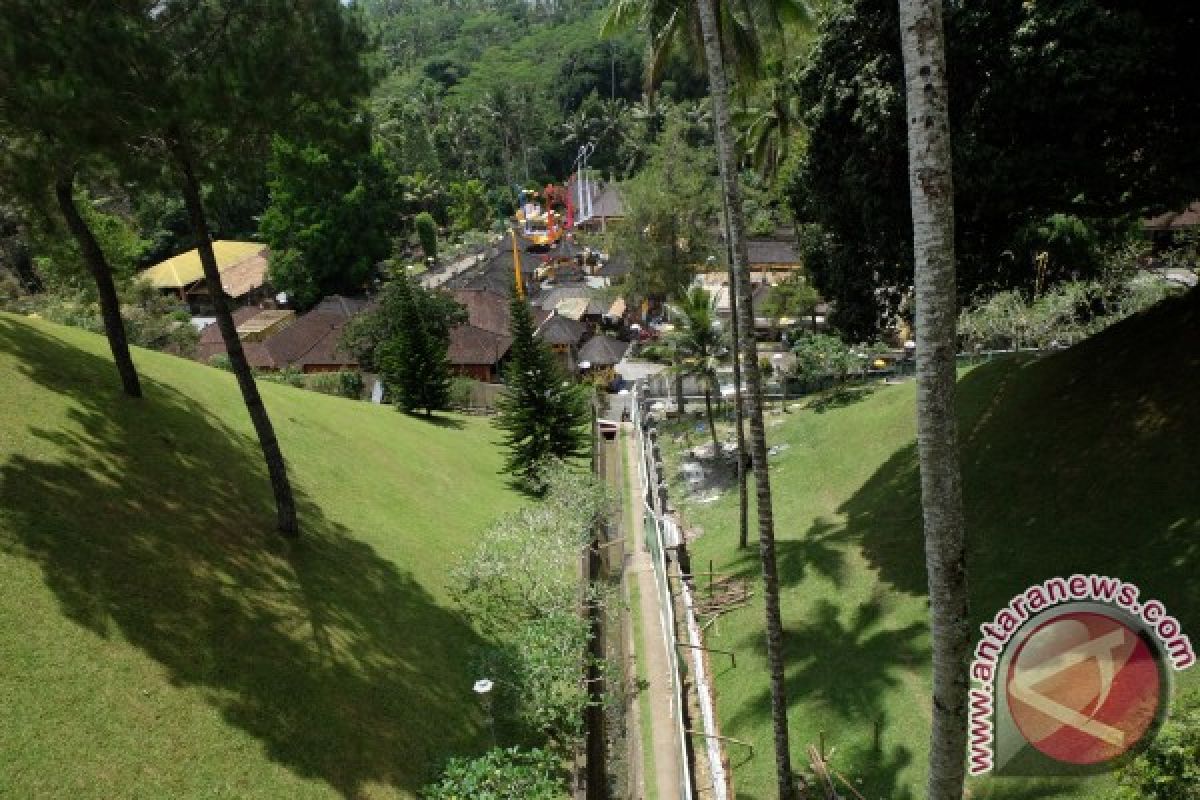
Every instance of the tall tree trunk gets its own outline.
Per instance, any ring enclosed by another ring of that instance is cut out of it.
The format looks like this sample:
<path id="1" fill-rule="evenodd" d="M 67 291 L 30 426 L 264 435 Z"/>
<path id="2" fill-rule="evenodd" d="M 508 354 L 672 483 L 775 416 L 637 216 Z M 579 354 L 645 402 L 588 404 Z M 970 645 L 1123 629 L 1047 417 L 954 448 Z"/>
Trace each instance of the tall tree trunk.
<path id="1" fill-rule="evenodd" d="M 713 446 L 713 455 L 714 461 L 720 458 L 721 452 L 716 430 L 711 398 L 711 382 L 706 375 L 706 383 L 704 391 L 705 407 L 707 421 Z"/>
<path id="2" fill-rule="evenodd" d="M 131 356 L 123 320 L 120 313 L 120 303 L 113 278 L 112 270 L 96 238 L 79 211 L 74 198 L 74 170 L 69 168 L 60 172 L 55 181 L 55 192 L 57 203 L 71 233 L 79 247 L 86 265 L 96 285 L 106 335 L 125 394 L 134 398 L 142 398 L 142 393 L 139 377 Z"/>
<path id="3" fill-rule="evenodd" d="M 226 294 L 223 289 L 190 152 L 184 140 L 176 139 L 172 145 L 172 152 L 182 176 L 182 189 L 192 232 L 196 242 L 208 290 L 212 300 L 217 324 L 226 348 L 228 357 L 256 432 L 267 466 L 276 504 L 278 530 L 284 537 L 295 538 L 299 533 L 294 499 L 283 456 L 271 422 L 239 339 Z"/>
<path id="4" fill-rule="evenodd" d="M 745 432 L 742 387 L 739 320 L 730 219 L 728 202 L 724 201 L 724 212 L 730 303 L 732 364 L 735 394 L 735 418 L 737 449 L 737 478 L 739 490 L 739 532 L 738 545 L 741 550 L 748 546 L 748 494 L 747 453 Z"/>
<path id="5" fill-rule="evenodd" d="M 718 162 L 723 190 L 729 211 L 734 274 L 740 314 L 738 322 L 744 372 L 751 400 L 750 415 L 750 443 L 755 475 L 761 561 L 763 573 L 767 647 L 778 795 L 781 800 L 794 800 L 795 786 L 791 767 L 783 652 L 783 630 L 780 608 L 771 493 L 766 452 L 762 383 L 753 328 L 753 317 L 748 255 L 730 109 L 729 92 L 717 30 L 717 20 L 713 0 L 697 0 L 709 77 L 714 116 Z"/>
<path id="6" fill-rule="evenodd" d="M 910 192 L 914 231 L 918 446 L 933 645 L 933 687 L 929 777 L 926 795 L 931 800 L 961 800 L 964 788 L 968 707 L 968 662 L 970 638 L 964 528 L 955 406 L 956 301 L 952 171 L 947 108 L 947 92 L 941 0 L 900 0 L 900 17 L 907 97 Z"/>

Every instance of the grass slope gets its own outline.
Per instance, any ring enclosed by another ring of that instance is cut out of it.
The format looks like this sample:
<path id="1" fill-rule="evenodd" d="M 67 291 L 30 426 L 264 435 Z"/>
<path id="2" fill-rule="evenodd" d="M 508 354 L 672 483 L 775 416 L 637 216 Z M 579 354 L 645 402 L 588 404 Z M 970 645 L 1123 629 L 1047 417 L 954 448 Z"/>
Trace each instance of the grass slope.
<path id="1" fill-rule="evenodd" d="M 1159 597 L 1196 640 L 1200 633 L 1200 492 L 1200 293 L 1194 292 L 1119 325 L 1071 350 L 1041 359 L 1010 359 L 975 368 L 960 380 L 960 418 L 970 558 L 973 625 L 989 618 L 1018 591 L 1049 576 L 1094 571 L 1138 582 L 1145 597 Z M 927 601 L 915 449 L 914 387 L 910 385 L 857 389 L 794 412 L 769 430 L 773 441 L 791 446 L 771 461 L 783 597 L 793 759 L 798 768 L 809 763 L 804 751 L 824 731 L 839 771 L 865 779 L 860 789 L 866 797 L 898 799 L 923 797 L 929 716 Z M 770 798 L 774 793 L 761 597 L 750 607 L 725 616 L 710 629 L 709 644 L 737 651 L 737 669 L 721 671 L 717 683 L 723 733 L 758 744 L 754 759 L 732 749 L 738 798 Z M 716 504 L 685 506 L 687 520 L 705 531 L 693 549 L 695 568 L 757 575 L 757 550 L 736 550 L 736 492 L 726 492 Z M 1104 782 L 1007 781 L 972 781 L 973 798 L 1094 797 Z M 1182 676 L 1193 686 L 1200 669 Z"/>
<path id="2" fill-rule="evenodd" d="M 273 536 L 273 511 L 265 471 L 232 375 L 144 350 L 134 354 L 148 396 L 137 402 L 118 395 L 116 377 L 101 336 L 0 314 L 0 720 L 0 796 L 30 798 L 234 798 L 409 797 L 446 754 L 482 748 L 486 729 L 470 692 L 469 656 L 481 639 L 450 607 L 445 594 L 447 565 L 492 518 L 520 502 L 504 485 L 493 431 L 485 422 L 468 419 L 427 424 L 381 408 L 268 384 L 261 386 L 291 468 L 305 539 L 291 548 Z"/>

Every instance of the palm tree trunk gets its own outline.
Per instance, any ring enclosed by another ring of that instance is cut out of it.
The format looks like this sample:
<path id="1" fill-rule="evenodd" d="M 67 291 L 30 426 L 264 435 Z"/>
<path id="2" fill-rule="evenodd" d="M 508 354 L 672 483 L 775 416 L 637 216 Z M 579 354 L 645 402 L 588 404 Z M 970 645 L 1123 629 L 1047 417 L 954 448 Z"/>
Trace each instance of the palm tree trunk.
<path id="1" fill-rule="evenodd" d="M 748 546 L 748 492 L 747 455 L 743 407 L 739 324 L 739 315 L 737 297 L 729 211 L 728 203 L 724 202 L 724 215 L 730 300 L 732 366 L 735 392 L 734 404 L 737 447 L 737 478 L 739 490 L 739 534 L 738 545 L 741 550 Z"/>
<path id="2" fill-rule="evenodd" d="M 751 399 L 750 416 L 750 442 L 755 474 L 761 560 L 764 584 L 767 644 L 778 795 L 781 800 L 793 800 L 796 791 L 791 767 L 783 652 L 783 630 L 780 607 L 771 494 L 767 461 L 761 378 L 753 329 L 753 314 L 745 226 L 730 110 L 729 90 L 717 32 L 717 20 L 713 0 L 697 0 L 714 114 L 718 162 L 724 195 L 729 209 L 733 267 L 740 314 L 738 322 L 744 372 Z"/>
<path id="3" fill-rule="evenodd" d="M 968 663 L 970 639 L 964 527 L 955 404 L 956 301 L 952 171 L 949 135 L 942 7 L 940 0 L 900 0 L 900 18 L 907 96 L 910 189 L 914 230 L 918 444 L 933 647 L 933 687 L 929 777 L 926 795 L 931 800 L 961 800 L 964 788 L 968 707 Z"/>
<path id="4" fill-rule="evenodd" d="M 138 373 L 132 360 L 111 267 L 93 233 L 79 211 L 74 196 L 74 169 L 67 169 L 59 173 L 54 184 L 57 203 L 71 233 L 79 247 L 86 265 L 96 285 L 106 335 L 125 394 L 130 397 L 141 398 L 142 394 Z"/>
<path id="5" fill-rule="evenodd" d="M 207 287 L 213 303 L 215 317 L 234 373 L 257 435 L 267 466 L 276 504 L 278 531 L 287 538 L 296 538 L 299 534 L 294 498 L 283 456 L 271 422 L 239 339 L 226 294 L 223 289 L 191 156 L 185 142 L 177 138 L 172 145 L 172 152 L 182 176 L 182 189 L 192 232 L 196 241 Z"/>
<path id="6" fill-rule="evenodd" d="M 704 392 L 706 416 L 712 442 L 713 446 L 713 456 L 714 460 L 719 459 L 721 454 L 719 443 L 715 427 L 714 417 L 711 399 L 711 382 L 706 377 L 706 383 Z"/>

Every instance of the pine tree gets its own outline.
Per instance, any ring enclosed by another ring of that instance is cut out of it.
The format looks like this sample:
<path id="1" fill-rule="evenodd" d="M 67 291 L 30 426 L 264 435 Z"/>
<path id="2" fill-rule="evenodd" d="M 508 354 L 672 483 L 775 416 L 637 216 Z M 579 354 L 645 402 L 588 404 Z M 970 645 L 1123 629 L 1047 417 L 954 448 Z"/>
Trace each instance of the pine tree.
<path id="1" fill-rule="evenodd" d="M 380 347 L 379 362 L 385 381 L 395 394 L 397 404 L 410 414 L 422 409 L 428 417 L 434 410 L 443 410 L 449 406 L 450 372 L 447 357 L 449 327 L 441 322 L 441 317 L 427 293 L 414 286 L 407 276 L 394 281 L 391 302 L 396 317 L 395 334 Z"/>
<path id="2" fill-rule="evenodd" d="M 581 387 L 570 384 L 550 349 L 534 337 L 535 329 L 530 307 L 514 289 L 510 305 L 511 332 L 513 337 L 506 376 L 507 389 L 498 402 L 499 414 L 497 425 L 505 432 L 504 443 L 509 450 L 505 468 L 532 487 L 539 464 L 548 458 L 568 459 L 586 454 L 589 446 L 587 431 L 588 410 L 586 394 Z"/>

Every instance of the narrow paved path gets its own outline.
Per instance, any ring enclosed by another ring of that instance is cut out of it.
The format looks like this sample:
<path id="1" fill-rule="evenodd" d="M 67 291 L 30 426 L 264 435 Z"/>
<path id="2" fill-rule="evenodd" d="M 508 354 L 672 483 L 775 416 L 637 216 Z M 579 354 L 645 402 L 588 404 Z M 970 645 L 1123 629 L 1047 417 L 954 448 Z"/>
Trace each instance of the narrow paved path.
<path id="1" fill-rule="evenodd" d="M 669 664 L 664 637 L 660 599 L 655 583 L 652 558 L 646 547 L 644 532 L 644 504 L 638 484 L 637 462 L 641 457 L 631 423 L 623 423 L 623 440 L 627 447 L 629 471 L 626 501 L 632 510 L 632 529 L 627 532 L 626 541 L 632 553 L 629 579 L 636 582 L 639 594 L 643 639 L 635 642 L 635 657 L 643 664 L 648 685 L 642 691 L 646 693 L 651 716 L 651 742 L 642 742 L 643 751 L 648 748 L 654 757 L 654 775 L 644 775 L 646 784 L 653 780 L 658 800 L 676 800 L 679 794 L 680 746 L 675 730 L 672 713 L 672 693 Z"/>

